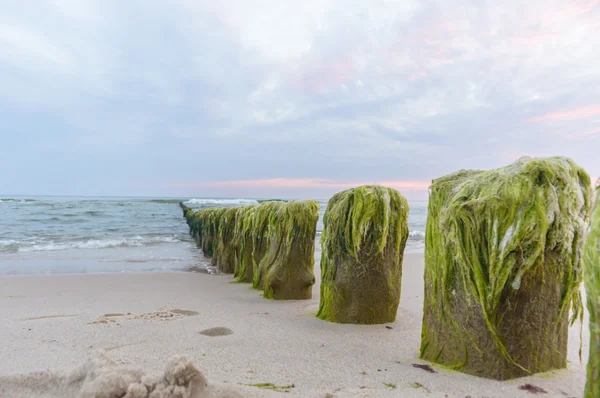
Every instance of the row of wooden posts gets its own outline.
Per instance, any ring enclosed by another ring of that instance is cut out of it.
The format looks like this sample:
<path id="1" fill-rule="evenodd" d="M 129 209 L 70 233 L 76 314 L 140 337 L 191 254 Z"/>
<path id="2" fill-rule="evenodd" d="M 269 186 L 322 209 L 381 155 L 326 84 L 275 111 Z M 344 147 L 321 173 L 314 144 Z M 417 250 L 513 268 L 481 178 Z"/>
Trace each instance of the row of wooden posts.
<path id="1" fill-rule="evenodd" d="M 460 171 L 434 180 L 430 189 L 425 245 L 425 293 L 420 357 L 474 375 L 502 380 L 566 367 L 566 360 L 569 323 L 582 318 L 583 308 L 579 289 L 585 270 L 591 335 L 586 397 L 600 397 L 600 230 L 600 210 L 598 204 L 592 218 L 593 192 L 589 176 L 569 158 L 555 157 L 542 159 L 524 158 L 506 167 L 488 171 Z M 378 186 L 363 186 L 337 193 L 329 202 L 323 219 L 319 318 L 338 323 L 378 324 L 395 321 L 400 299 L 403 255 L 408 234 L 408 202 L 397 190 Z M 195 211 L 181 204 L 192 235 L 203 252 L 222 273 L 232 273 L 239 282 L 252 283 L 255 288 L 264 290 L 264 297 L 275 299 L 309 299 L 312 295 L 315 239 L 319 205 L 313 201 L 269 201 L 256 205 L 232 208 L 211 208 Z"/>
<path id="2" fill-rule="evenodd" d="M 245 283 L 252 283 L 254 288 L 264 290 L 264 297 L 274 299 L 311 299 L 314 281 L 314 251 L 319 205 L 316 201 L 268 201 L 258 205 L 223 208 L 216 207 L 193 211 L 181 203 L 190 231 L 198 246 L 202 248 L 205 257 L 211 257 L 211 263 L 222 273 L 232 273 L 238 282 Z"/>

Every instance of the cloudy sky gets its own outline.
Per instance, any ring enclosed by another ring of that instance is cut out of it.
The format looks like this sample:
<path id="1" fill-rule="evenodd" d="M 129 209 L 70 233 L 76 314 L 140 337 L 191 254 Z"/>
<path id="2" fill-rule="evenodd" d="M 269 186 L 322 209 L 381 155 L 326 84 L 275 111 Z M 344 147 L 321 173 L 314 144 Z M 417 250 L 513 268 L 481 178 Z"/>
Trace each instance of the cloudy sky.
<path id="1" fill-rule="evenodd" d="M 0 2 L 0 194 L 148 195 L 153 196 L 296 197 L 327 198 L 331 193 L 363 183 L 380 183 L 400 189 L 409 199 L 425 199 L 430 179 L 464 168 L 496 168 L 524 156 L 569 155 L 595 177 L 600 175 L 600 0 L 544 1 L 282 0 L 29 0 Z"/>

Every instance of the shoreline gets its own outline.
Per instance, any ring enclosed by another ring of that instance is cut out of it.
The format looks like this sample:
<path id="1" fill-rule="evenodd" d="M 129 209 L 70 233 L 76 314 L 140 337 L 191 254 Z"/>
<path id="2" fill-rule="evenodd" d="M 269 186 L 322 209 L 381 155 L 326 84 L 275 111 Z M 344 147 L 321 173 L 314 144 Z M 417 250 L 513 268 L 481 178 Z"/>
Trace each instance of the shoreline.
<path id="1" fill-rule="evenodd" d="M 47 273 L 13 274 L 4 274 L 0 273 L 0 278 L 10 278 L 21 277 L 25 278 L 32 277 L 47 277 L 70 276 L 85 276 L 108 275 L 122 275 L 171 274 L 182 274 L 193 273 L 212 275 L 222 275 L 220 274 L 216 274 L 207 269 L 197 265 L 187 267 L 189 268 L 173 269 L 139 270 L 105 271 L 107 272 L 98 271 L 94 271 L 83 273 L 61 273 L 57 272 Z M 423 251 L 418 249 L 413 250 L 406 250 L 404 255 L 423 255 Z M 132 263 L 144 263 L 144 261 L 129 261 Z M 318 262 L 320 257 L 320 251 L 318 251 L 319 257 L 316 257 L 315 261 Z M 206 263 L 210 264 L 210 259 L 203 261 Z M 232 275 L 230 274 L 222 274 L 225 275 Z"/>
<path id="2" fill-rule="evenodd" d="M 181 272 L 186 273 L 210 265 L 211 259 L 204 258 L 201 251 L 192 240 L 184 240 L 174 243 L 167 243 L 153 246 L 82 249 L 76 249 L 14 253 L 0 253 L 0 277 L 11 276 L 89 275 L 162 273 Z M 416 247 L 410 247 L 405 250 L 405 254 L 416 255 L 423 255 L 425 249 Z M 321 252 L 319 236 L 317 236 L 315 247 L 315 261 L 316 267 L 320 260 Z"/>
<path id="3" fill-rule="evenodd" d="M 187 355 L 212 384 L 231 386 L 259 396 L 270 396 L 271 392 L 247 384 L 270 383 L 280 386 L 295 385 L 290 390 L 290 395 L 322 397 L 328 392 L 334 396 L 449 396 L 524 397 L 532 395 L 518 386 L 532 384 L 549 392 L 543 396 L 582 397 L 588 348 L 587 322 L 583 329 L 583 362 L 579 363 L 579 323 L 569 329 L 569 369 L 501 382 L 474 377 L 432 365 L 437 374 L 416 368 L 412 364 L 427 364 L 418 358 L 422 312 L 423 278 L 423 254 L 406 253 L 403 266 L 402 296 L 396 322 L 383 325 L 350 325 L 329 323 L 315 318 L 319 302 L 320 268 L 315 264 L 316 282 L 311 300 L 291 301 L 266 300 L 245 284 L 232 283 L 231 275 L 208 275 L 195 272 L 156 272 L 62 275 L 28 275 L 0 276 L 0 312 L 4 326 L 0 331 L 0 375 L 49 370 L 65 372 L 82 365 L 92 353 L 103 348 L 113 360 L 155 372 L 162 371 L 167 361 L 174 355 Z M 200 334 L 204 329 L 227 327 L 233 334 L 213 337 Z"/>

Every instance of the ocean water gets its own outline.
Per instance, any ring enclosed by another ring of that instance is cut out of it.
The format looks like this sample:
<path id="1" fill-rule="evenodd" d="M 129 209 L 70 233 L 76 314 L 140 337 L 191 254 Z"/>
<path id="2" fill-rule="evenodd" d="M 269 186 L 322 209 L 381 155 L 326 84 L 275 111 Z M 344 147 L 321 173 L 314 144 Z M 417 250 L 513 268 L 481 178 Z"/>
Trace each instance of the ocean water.
<path id="1" fill-rule="evenodd" d="M 208 263 L 189 236 L 187 227 L 178 203 L 182 201 L 194 209 L 218 206 L 237 206 L 259 203 L 253 199 L 185 198 L 181 199 L 96 197 L 61 197 L 30 196 L 26 197 L 0 197 L 0 275 L 105 273 L 124 272 L 181 271 L 206 268 Z M 427 202 L 412 202 L 409 220 L 410 235 L 406 251 L 423 251 L 424 237 Z M 321 203 L 320 216 L 317 228 L 319 236 L 322 229 L 322 217 L 328 202 L 324 199 Z"/>

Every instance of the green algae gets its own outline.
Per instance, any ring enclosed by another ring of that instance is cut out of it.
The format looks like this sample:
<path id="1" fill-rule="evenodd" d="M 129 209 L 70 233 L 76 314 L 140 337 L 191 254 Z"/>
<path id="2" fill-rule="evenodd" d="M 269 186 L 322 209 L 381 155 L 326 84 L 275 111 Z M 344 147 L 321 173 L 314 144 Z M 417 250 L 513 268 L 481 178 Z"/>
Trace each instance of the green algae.
<path id="1" fill-rule="evenodd" d="M 268 249 L 260 263 L 259 270 L 264 276 L 264 297 L 270 299 L 310 299 L 312 295 L 312 286 L 315 282 L 314 269 L 314 249 L 319 206 L 317 202 L 311 201 L 292 201 L 284 203 L 274 212 L 270 215 L 268 227 Z"/>
<path id="2" fill-rule="evenodd" d="M 258 383 L 256 384 L 247 384 L 247 386 L 255 387 L 267 390 L 269 390 L 281 392 L 290 392 L 290 388 L 294 388 L 294 385 L 278 386 L 272 383 Z"/>
<path id="3" fill-rule="evenodd" d="M 179 202 L 179 204 L 183 212 L 183 217 L 185 218 L 189 228 L 190 228 L 190 235 L 192 235 L 192 227 L 191 223 L 193 216 L 193 210 L 185 205 L 183 202 Z"/>
<path id="4" fill-rule="evenodd" d="M 201 229 L 197 212 L 190 211 L 187 215 L 186 219 L 189 227 L 189 232 L 192 237 L 199 247 L 200 246 L 201 240 L 201 236 L 200 231 Z"/>
<path id="5" fill-rule="evenodd" d="M 183 202 L 179 202 L 179 204 L 181 208 L 183 211 L 183 216 L 187 221 L 188 215 L 188 213 L 192 211 L 192 209 L 186 206 Z"/>
<path id="6" fill-rule="evenodd" d="M 590 177 L 569 158 L 554 157 L 543 159 L 523 158 L 506 167 L 488 171 L 462 171 L 434 180 L 430 190 L 425 247 L 425 297 L 421 347 L 421 358 L 471 374 L 501 380 L 566 367 L 566 358 L 569 308 L 573 310 L 572 322 L 583 314 L 579 289 L 582 276 L 581 269 L 583 240 L 591 203 Z"/>
<path id="7" fill-rule="evenodd" d="M 417 389 L 421 389 L 428 393 L 431 393 L 431 390 L 430 390 L 426 387 L 420 383 L 418 382 L 413 382 L 409 384 L 412 388 Z"/>
<path id="8" fill-rule="evenodd" d="M 212 265 L 216 267 L 223 273 L 233 273 L 237 282 L 248 283 L 252 282 L 255 288 L 265 288 L 264 298 L 295 299 L 310 298 L 314 281 L 314 248 L 319 205 L 314 201 L 297 202 L 265 201 L 258 205 L 230 208 L 209 208 L 194 212 L 181 203 L 191 234 L 201 246 L 205 256 L 212 257 Z"/>
<path id="9" fill-rule="evenodd" d="M 587 306 L 589 313 L 590 344 L 588 364 L 587 365 L 587 379 L 584 396 L 586 398 L 600 398 L 600 179 L 596 188 L 596 197 L 594 209 L 591 218 L 589 233 L 586 242 L 584 252 L 584 275 L 587 300 Z"/>
<path id="10" fill-rule="evenodd" d="M 237 259 L 237 253 L 235 244 L 233 240 L 234 236 L 234 231 L 236 226 L 237 214 L 240 208 L 236 207 L 231 208 L 224 208 L 223 211 L 218 212 L 218 226 L 216 230 L 214 254 L 212 260 L 212 265 L 216 267 L 221 273 L 234 273 L 235 266 Z"/>
<path id="11" fill-rule="evenodd" d="M 203 232 L 202 234 L 203 228 L 202 226 L 201 213 L 197 211 L 192 213 L 190 224 L 190 234 L 193 238 L 196 243 L 197 247 L 202 248 L 203 236 Z"/>
<path id="12" fill-rule="evenodd" d="M 387 323 L 395 320 L 400 298 L 403 254 L 408 234 L 407 220 L 409 209 L 407 200 L 396 190 L 384 187 L 367 185 L 347 190 L 334 195 L 329 202 L 323 219 L 324 227 L 321 238 L 322 253 L 321 260 L 321 298 L 317 317 L 328 321 L 342 323 L 375 324 Z"/>
<path id="13" fill-rule="evenodd" d="M 218 248 L 219 240 L 218 238 L 220 225 L 222 217 L 227 208 L 216 207 L 214 208 L 206 208 L 197 212 L 198 221 L 201 227 L 200 237 L 202 250 L 205 257 L 212 257 L 218 253 Z"/>
<path id="14" fill-rule="evenodd" d="M 260 204 L 252 215 L 250 223 L 248 227 L 252 230 L 251 234 L 252 238 L 253 252 L 252 256 L 253 272 L 253 288 L 258 289 L 262 289 L 264 284 L 264 279 L 267 272 L 261 272 L 260 266 L 269 246 L 269 224 L 274 214 L 286 202 L 278 201 L 268 201 Z"/>
<path id="15" fill-rule="evenodd" d="M 254 217 L 258 207 L 257 205 L 251 205 L 240 208 L 238 212 L 238 216 L 234 232 L 234 244 L 237 250 L 238 257 L 234 271 L 234 275 L 239 283 L 252 283 L 254 271 L 253 258 L 253 253 L 254 249 L 252 235 L 253 237 L 253 228 L 252 228 Z"/>
<path id="16" fill-rule="evenodd" d="M 183 215 L 188 225 L 190 234 L 194 239 L 198 247 L 201 247 L 202 238 L 201 229 L 200 214 L 198 211 L 194 211 L 190 208 L 186 206 L 182 201 L 179 204 L 183 211 Z"/>

